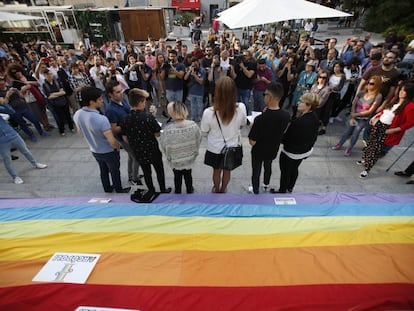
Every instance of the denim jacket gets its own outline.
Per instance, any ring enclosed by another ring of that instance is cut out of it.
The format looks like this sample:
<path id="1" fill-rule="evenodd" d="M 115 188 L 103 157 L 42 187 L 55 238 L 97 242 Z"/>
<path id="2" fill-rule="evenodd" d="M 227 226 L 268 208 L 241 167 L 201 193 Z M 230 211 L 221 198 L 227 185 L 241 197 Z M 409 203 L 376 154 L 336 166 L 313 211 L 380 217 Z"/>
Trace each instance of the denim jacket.
<path id="1" fill-rule="evenodd" d="M 18 133 L 9 125 L 7 121 L 0 117 L 0 144 L 8 142 L 14 139 L 18 136 Z M 14 109 L 12 108 L 7 104 L 2 104 L 4 105 L 0 105 L 0 113 L 7 114 L 11 115 L 11 114 L 15 113 Z"/>

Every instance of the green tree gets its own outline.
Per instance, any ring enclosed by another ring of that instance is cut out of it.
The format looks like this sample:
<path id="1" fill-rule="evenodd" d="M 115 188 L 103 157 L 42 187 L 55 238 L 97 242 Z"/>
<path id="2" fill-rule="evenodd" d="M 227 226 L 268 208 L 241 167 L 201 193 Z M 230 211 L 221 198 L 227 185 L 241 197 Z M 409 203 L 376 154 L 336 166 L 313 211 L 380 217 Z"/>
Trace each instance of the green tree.
<path id="1" fill-rule="evenodd" d="M 76 10 L 74 11 L 78 24 L 80 30 L 89 34 L 90 39 L 92 43 L 101 44 L 110 38 L 110 33 L 108 21 L 108 11 L 101 11 L 87 10 Z"/>
<path id="2" fill-rule="evenodd" d="M 365 10 L 363 24 L 364 22 L 364 27 L 367 31 L 378 32 L 387 32 L 390 28 L 396 29 L 399 35 L 414 36 L 414 1 L 377 0 L 344 0 L 344 8 L 352 9 L 361 8 Z"/>

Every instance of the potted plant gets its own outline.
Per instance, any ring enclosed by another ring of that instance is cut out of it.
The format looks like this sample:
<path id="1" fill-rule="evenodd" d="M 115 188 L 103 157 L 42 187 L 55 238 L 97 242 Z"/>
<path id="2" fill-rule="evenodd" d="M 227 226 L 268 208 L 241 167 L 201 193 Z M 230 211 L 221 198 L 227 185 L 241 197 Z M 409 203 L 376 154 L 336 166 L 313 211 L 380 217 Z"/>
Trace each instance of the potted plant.
<path id="1" fill-rule="evenodd" d="M 183 14 L 179 14 L 174 17 L 174 19 L 173 32 L 176 37 L 188 37 L 190 36 L 190 32 L 189 23 L 193 20 L 194 20 L 195 16 L 193 13 L 185 12 L 181 13 Z"/>

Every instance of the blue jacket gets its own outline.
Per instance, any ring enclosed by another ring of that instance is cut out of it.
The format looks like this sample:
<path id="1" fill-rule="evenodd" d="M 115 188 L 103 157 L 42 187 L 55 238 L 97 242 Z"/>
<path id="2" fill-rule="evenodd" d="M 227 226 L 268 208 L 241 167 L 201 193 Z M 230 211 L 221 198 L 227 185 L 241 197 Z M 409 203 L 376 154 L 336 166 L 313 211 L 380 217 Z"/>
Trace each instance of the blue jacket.
<path id="1" fill-rule="evenodd" d="M 8 142 L 14 139 L 18 136 L 18 134 L 1 116 L 0 119 L 0 144 Z M 0 105 L 0 113 L 7 114 L 11 115 L 11 114 L 15 113 L 14 109 L 12 108 L 7 104 L 2 104 L 4 105 Z"/>

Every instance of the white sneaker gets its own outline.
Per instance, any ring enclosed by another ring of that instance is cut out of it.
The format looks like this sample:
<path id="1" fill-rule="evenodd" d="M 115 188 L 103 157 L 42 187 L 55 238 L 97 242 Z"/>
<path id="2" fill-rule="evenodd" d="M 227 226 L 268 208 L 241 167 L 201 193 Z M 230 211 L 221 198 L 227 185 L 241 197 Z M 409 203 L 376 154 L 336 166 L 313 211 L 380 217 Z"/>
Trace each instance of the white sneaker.
<path id="1" fill-rule="evenodd" d="M 268 192 L 269 188 L 269 185 L 263 184 L 263 190 L 264 192 Z"/>
<path id="2" fill-rule="evenodd" d="M 35 168 L 39 169 L 43 169 L 48 167 L 46 166 L 48 165 L 40 163 L 36 163 Z"/>
<path id="3" fill-rule="evenodd" d="M 340 117 L 338 116 L 334 118 L 336 119 L 334 120 L 341 122 L 344 120 Z"/>
<path id="4" fill-rule="evenodd" d="M 364 172 L 363 170 L 360 174 L 360 178 L 362 178 L 362 179 L 367 177 L 368 176 L 368 172 L 364 170 Z"/>
<path id="5" fill-rule="evenodd" d="M 251 194 L 253 194 L 253 188 L 250 184 L 250 186 L 248 186 L 248 188 L 247 192 Z"/>
<path id="6" fill-rule="evenodd" d="M 14 183 L 17 184 L 22 184 L 25 182 L 18 176 L 17 175 L 14 179 Z"/>
<path id="7" fill-rule="evenodd" d="M 334 119 L 336 119 L 334 117 L 330 117 L 329 119 L 329 123 L 332 124 L 334 123 Z"/>
<path id="8" fill-rule="evenodd" d="M 365 164 L 365 161 L 363 160 L 358 160 L 360 161 L 356 161 L 356 164 L 361 166 Z"/>

